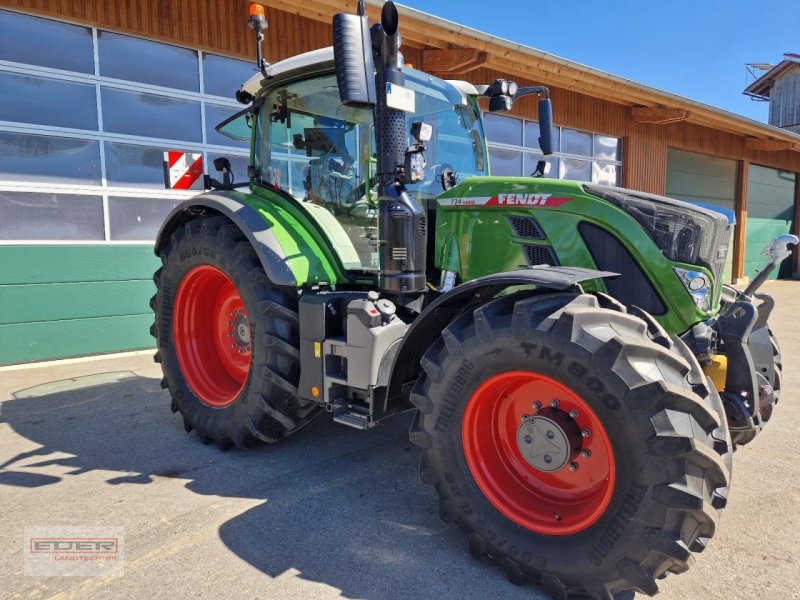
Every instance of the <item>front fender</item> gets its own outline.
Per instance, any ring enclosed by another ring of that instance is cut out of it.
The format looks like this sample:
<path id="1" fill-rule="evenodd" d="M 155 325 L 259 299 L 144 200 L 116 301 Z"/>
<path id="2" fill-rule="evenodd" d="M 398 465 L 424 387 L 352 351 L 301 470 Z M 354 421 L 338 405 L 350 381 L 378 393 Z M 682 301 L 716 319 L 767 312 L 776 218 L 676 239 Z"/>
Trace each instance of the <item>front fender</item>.
<path id="1" fill-rule="evenodd" d="M 411 386 L 421 371 L 420 362 L 425 353 L 441 334 L 442 330 L 458 316 L 487 302 L 504 290 L 518 286 L 532 286 L 557 291 L 573 290 L 577 293 L 582 293 L 581 282 L 591 280 L 617 276 L 617 273 L 572 267 L 550 267 L 543 265 L 493 274 L 469 281 L 438 297 L 415 319 L 405 336 L 394 360 L 388 393 L 386 410 L 387 414 L 410 408 L 408 398 Z"/>

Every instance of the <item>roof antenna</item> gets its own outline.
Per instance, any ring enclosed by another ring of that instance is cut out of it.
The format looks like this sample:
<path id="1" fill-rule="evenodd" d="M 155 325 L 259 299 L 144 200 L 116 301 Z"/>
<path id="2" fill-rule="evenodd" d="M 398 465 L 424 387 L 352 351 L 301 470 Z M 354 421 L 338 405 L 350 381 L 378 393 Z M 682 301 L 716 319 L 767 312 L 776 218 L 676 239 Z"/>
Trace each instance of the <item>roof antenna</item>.
<path id="1" fill-rule="evenodd" d="M 357 13 L 360 16 L 365 16 L 366 12 L 365 11 L 365 1 L 363 0 L 359 0 L 358 4 Z"/>

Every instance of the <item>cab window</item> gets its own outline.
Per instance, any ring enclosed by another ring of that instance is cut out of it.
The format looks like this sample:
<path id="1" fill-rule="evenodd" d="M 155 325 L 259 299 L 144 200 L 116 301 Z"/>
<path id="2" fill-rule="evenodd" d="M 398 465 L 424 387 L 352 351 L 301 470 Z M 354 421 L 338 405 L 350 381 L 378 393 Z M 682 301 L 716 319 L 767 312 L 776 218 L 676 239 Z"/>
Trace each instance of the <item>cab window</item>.
<path id="1" fill-rule="evenodd" d="M 362 168 L 372 164 L 373 144 L 372 111 L 347 107 L 341 105 L 335 75 L 290 83 L 276 88 L 267 94 L 259 116 L 259 135 L 256 143 L 255 164 L 259 179 L 290 194 L 307 208 L 308 212 L 324 226 L 346 266 L 350 268 L 377 269 L 377 200 L 370 184 L 370 168 Z M 331 223 L 331 217 L 340 224 L 341 229 Z M 348 239 L 341 239 L 342 228 Z M 352 255 L 355 250 L 357 261 Z"/>

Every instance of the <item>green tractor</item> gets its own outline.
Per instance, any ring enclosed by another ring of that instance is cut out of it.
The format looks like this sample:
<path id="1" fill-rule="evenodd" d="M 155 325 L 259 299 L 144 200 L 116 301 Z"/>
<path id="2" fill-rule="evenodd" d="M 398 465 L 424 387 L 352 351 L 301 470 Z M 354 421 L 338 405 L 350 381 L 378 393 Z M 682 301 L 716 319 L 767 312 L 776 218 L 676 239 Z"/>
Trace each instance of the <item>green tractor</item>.
<path id="1" fill-rule="evenodd" d="M 463 530 L 474 556 L 488 555 L 503 567 L 513 582 L 537 581 L 557 597 L 613 598 L 633 590 L 654 595 L 660 577 L 685 571 L 713 536 L 727 501 L 733 448 L 752 439 L 771 414 L 780 392 L 781 356 L 767 321 L 774 301 L 757 290 L 798 239 L 784 235 L 770 246 L 765 267 L 743 293 L 721 284 L 732 223 L 721 213 L 668 198 L 601 185 L 547 179 L 491 177 L 478 100 L 488 101 L 488 111 L 506 111 L 525 94 L 538 96 L 542 152 L 550 153 L 551 106 L 546 87 L 523 88 L 502 79 L 488 85 L 442 80 L 402 64 L 396 6 L 385 3 L 380 24 L 370 27 L 361 2 L 358 14 L 333 17 L 334 46 L 269 65 L 258 55 L 259 72 L 236 93 L 246 109 L 218 126 L 218 132 L 252 143 L 247 182 L 234 185 L 227 161 L 217 161 L 223 177 L 207 192 L 179 205 L 164 222 L 154 249 L 164 265 L 155 273 L 154 334 L 173 412 L 181 412 L 185 428 L 223 449 L 281 440 L 326 411 L 336 423 L 367 430 L 391 415 L 416 410 L 410 440 L 422 449 L 420 479 L 437 490 L 441 518 Z M 256 6 L 249 20 L 260 43 L 266 23 Z"/>

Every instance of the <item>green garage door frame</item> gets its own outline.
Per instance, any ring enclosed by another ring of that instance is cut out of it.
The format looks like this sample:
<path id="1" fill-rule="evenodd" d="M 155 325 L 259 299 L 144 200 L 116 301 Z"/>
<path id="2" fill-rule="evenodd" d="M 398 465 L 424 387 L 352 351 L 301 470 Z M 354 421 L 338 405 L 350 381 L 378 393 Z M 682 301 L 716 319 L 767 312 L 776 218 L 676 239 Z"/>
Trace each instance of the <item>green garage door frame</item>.
<path id="1" fill-rule="evenodd" d="M 736 193 L 737 161 L 670 148 L 667 157 L 666 195 L 680 200 L 701 202 L 712 204 L 735 211 Z M 731 238 L 725 269 L 723 275 L 725 282 L 731 282 L 734 250 Z"/>
<path id="2" fill-rule="evenodd" d="M 0 246 L 0 365 L 149 348 L 155 345 L 148 331 L 154 319 L 148 303 L 155 291 L 151 276 L 160 263 L 150 245 L 58 245 L 26 245 Z"/>
<path id="3" fill-rule="evenodd" d="M 766 245 L 779 235 L 794 232 L 795 210 L 794 206 L 797 181 L 797 174 L 750 163 L 748 171 L 748 185 L 746 240 L 744 263 L 744 275 L 752 279 L 764 266 L 767 259 L 762 255 Z M 792 278 L 792 261 L 788 260 L 781 265 L 780 271 L 774 271 L 769 279 Z"/>

